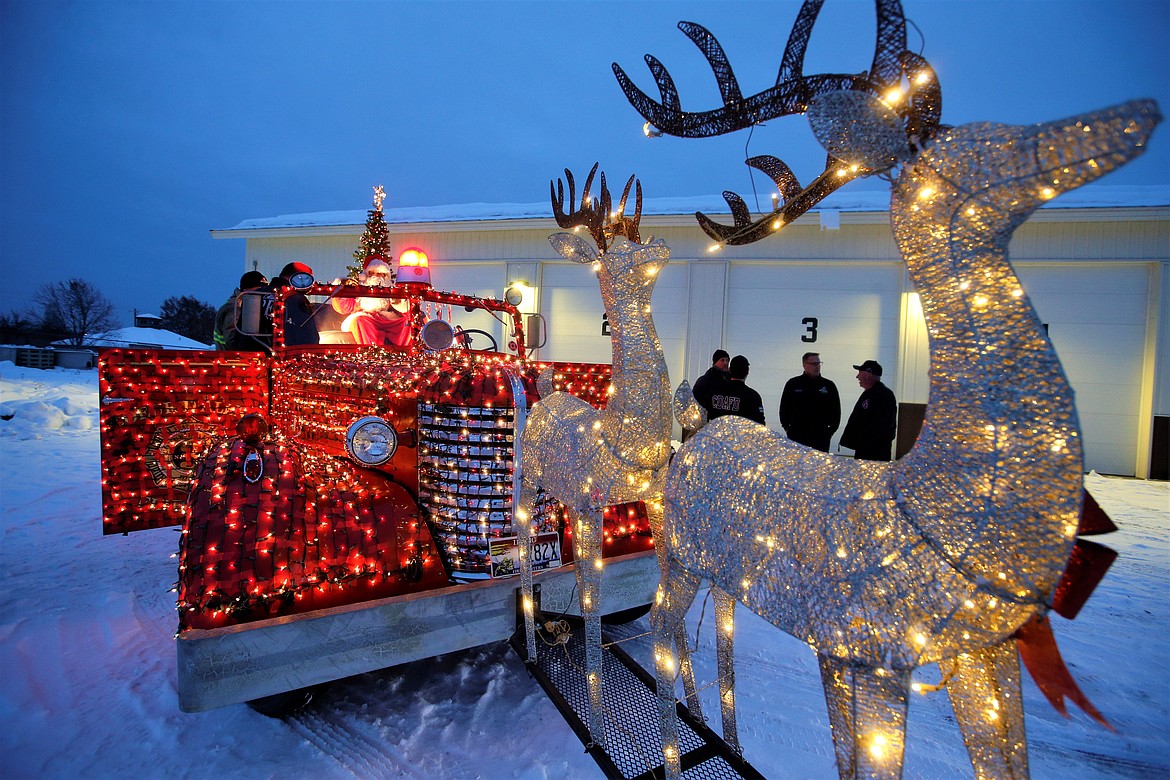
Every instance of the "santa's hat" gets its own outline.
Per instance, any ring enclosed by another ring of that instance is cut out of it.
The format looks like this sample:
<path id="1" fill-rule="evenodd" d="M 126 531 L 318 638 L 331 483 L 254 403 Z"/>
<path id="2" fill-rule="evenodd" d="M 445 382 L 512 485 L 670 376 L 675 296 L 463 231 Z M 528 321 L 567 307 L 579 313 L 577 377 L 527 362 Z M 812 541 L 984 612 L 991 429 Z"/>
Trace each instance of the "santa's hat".
<path id="1" fill-rule="evenodd" d="M 389 263 L 381 256 L 377 254 L 371 254 L 367 259 L 363 267 L 363 273 L 383 273 L 393 277 L 393 270 Z"/>

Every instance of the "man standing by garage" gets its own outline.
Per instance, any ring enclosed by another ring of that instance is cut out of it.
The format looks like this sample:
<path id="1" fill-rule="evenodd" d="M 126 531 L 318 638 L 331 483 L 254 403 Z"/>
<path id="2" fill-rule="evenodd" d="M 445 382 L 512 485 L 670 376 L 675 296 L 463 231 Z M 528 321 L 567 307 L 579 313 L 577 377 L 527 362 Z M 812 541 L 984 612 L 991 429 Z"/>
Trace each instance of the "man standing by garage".
<path id="1" fill-rule="evenodd" d="M 833 382 L 821 376 L 822 362 L 818 353 L 808 352 L 802 356 L 803 373 L 787 381 L 783 390 L 779 409 L 780 423 L 790 439 L 796 442 L 824 452 L 829 452 L 831 438 L 840 425 L 840 402 L 838 390 Z"/>
<path id="2" fill-rule="evenodd" d="M 762 399 L 759 393 L 745 383 L 751 365 L 745 356 L 737 355 L 729 362 L 729 379 L 711 396 L 711 420 L 726 415 L 739 415 L 762 425 L 766 425 Z"/>
<path id="3" fill-rule="evenodd" d="M 855 450 L 855 459 L 891 461 L 891 446 L 896 434 L 897 405 L 894 393 L 880 381 L 884 370 L 876 360 L 866 360 L 860 365 L 852 366 L 858 371 L 857 378 L 863 391 L 856 404 L 846 425 L 840 441 L 840 446 Z"/>
<path id="4" fill-rule="evenodd" d="M 730 355 L 724 349 L 716 349 L 712 356 L 712 363 L 709 369 L 696 380 L 692 388 L 692 394 L 695 399 L 707 412 L 710 420 L 712 410 L 711 403 L 711 397 L 728 379 Z"/>

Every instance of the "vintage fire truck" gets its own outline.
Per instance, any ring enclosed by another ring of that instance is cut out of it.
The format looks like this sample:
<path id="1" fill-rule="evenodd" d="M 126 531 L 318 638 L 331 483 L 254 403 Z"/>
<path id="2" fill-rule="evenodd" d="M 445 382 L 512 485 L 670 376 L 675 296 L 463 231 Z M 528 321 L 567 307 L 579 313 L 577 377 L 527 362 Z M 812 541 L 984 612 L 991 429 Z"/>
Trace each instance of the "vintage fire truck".
<path id="1" fill-rule="evenodd" d="M 509 302 L 435 290 L 425 264 L 402 268 L 391 287 L 321 284 L 305 275 L 274 291 L 243 292 L 237 300 L 241 332 L 253 336 L 257 350 L 216 352 L 108 349 L 100 357 L 103 523 L 107 535 L 180 524 L 177 643 L 179 702 L 185 712 L 269 698 L 328 681 L 509 638 L 516 626 L 517 551 L 512 514 L 523 458 L 518 443 L 528 408 L 538 399 L 535 378 L 551 366 L 555 384 L 601 408 L 609 388 L 609 365 L 541 362 L 529 358 L 523 315 Z M 604 613 L 621 620 L 648 610 L 659 575 L 644 506 L 631 504 L 606 509 Z M 545 613 L 576 612 L 572 535 L 559 504 L 538 501 L 537 582 Z M 380 301 L 409 321 L 404 345 L 355 344 L 334 303 Z M 292 346 L 284 325 L 296 305 L 311 313 L 321 343 Z"/>

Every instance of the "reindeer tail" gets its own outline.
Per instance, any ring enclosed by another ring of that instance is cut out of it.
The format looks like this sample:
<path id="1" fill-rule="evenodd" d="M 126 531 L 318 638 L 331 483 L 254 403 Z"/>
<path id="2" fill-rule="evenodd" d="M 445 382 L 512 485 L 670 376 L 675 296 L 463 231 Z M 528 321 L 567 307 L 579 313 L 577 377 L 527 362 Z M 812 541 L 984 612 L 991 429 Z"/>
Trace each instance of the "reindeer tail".
<path id="1" fill-rule="evenodd" d="M 1064 716 L 1069 716 L 1063 699 L 1068 698 L 1110 731 L 1116 730 L 1091 703 L 1076 684 L 1062 659 L 1047 616 L 1035 615 L 1017 631 L 1015 636 L 1020 655 L 1032 678 L 1054 708 Z M 1070 555 L 1069 562 L 1053 596 L 1053 610 L 1070 620 L 1074 618 L 1104 576 L 1118 553 L 1107 547 L 1084 539 L 1078 539 Z M 1093 535 L 1112 532 L 1118 529 L 1086 489 L 1077 535 Z"/>
<path id="2" fill-rule="evenodd" d="M 1070 717 L 1063 699 L 1068 698 L 1099 723 L 1111 731 L 1117 731 L 1088 699 L 1075 682 L 1062 659 L 1047 616 L 1035 615 L 1017 631 L 1015 636 L 1021 658 L 1033 679 L 1053 707 L 1065 717 Z"/>

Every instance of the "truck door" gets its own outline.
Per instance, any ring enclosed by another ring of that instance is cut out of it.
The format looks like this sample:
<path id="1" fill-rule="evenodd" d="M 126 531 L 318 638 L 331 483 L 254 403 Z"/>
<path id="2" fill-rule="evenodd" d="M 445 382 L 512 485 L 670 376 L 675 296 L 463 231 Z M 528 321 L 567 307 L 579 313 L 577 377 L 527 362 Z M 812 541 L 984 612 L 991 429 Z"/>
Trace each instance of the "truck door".
<path id="1" fill-rule="evenodd" d="M 240 416 L 254 412 L 267 415 L 269 408 L 269 359 L 262 353 L 161 350 L 105 349 L 99 355 L 103 528 L 106 535 L 182 524 L 185 516 L 187 492 L 211 444 L 234 433 Z"/>

